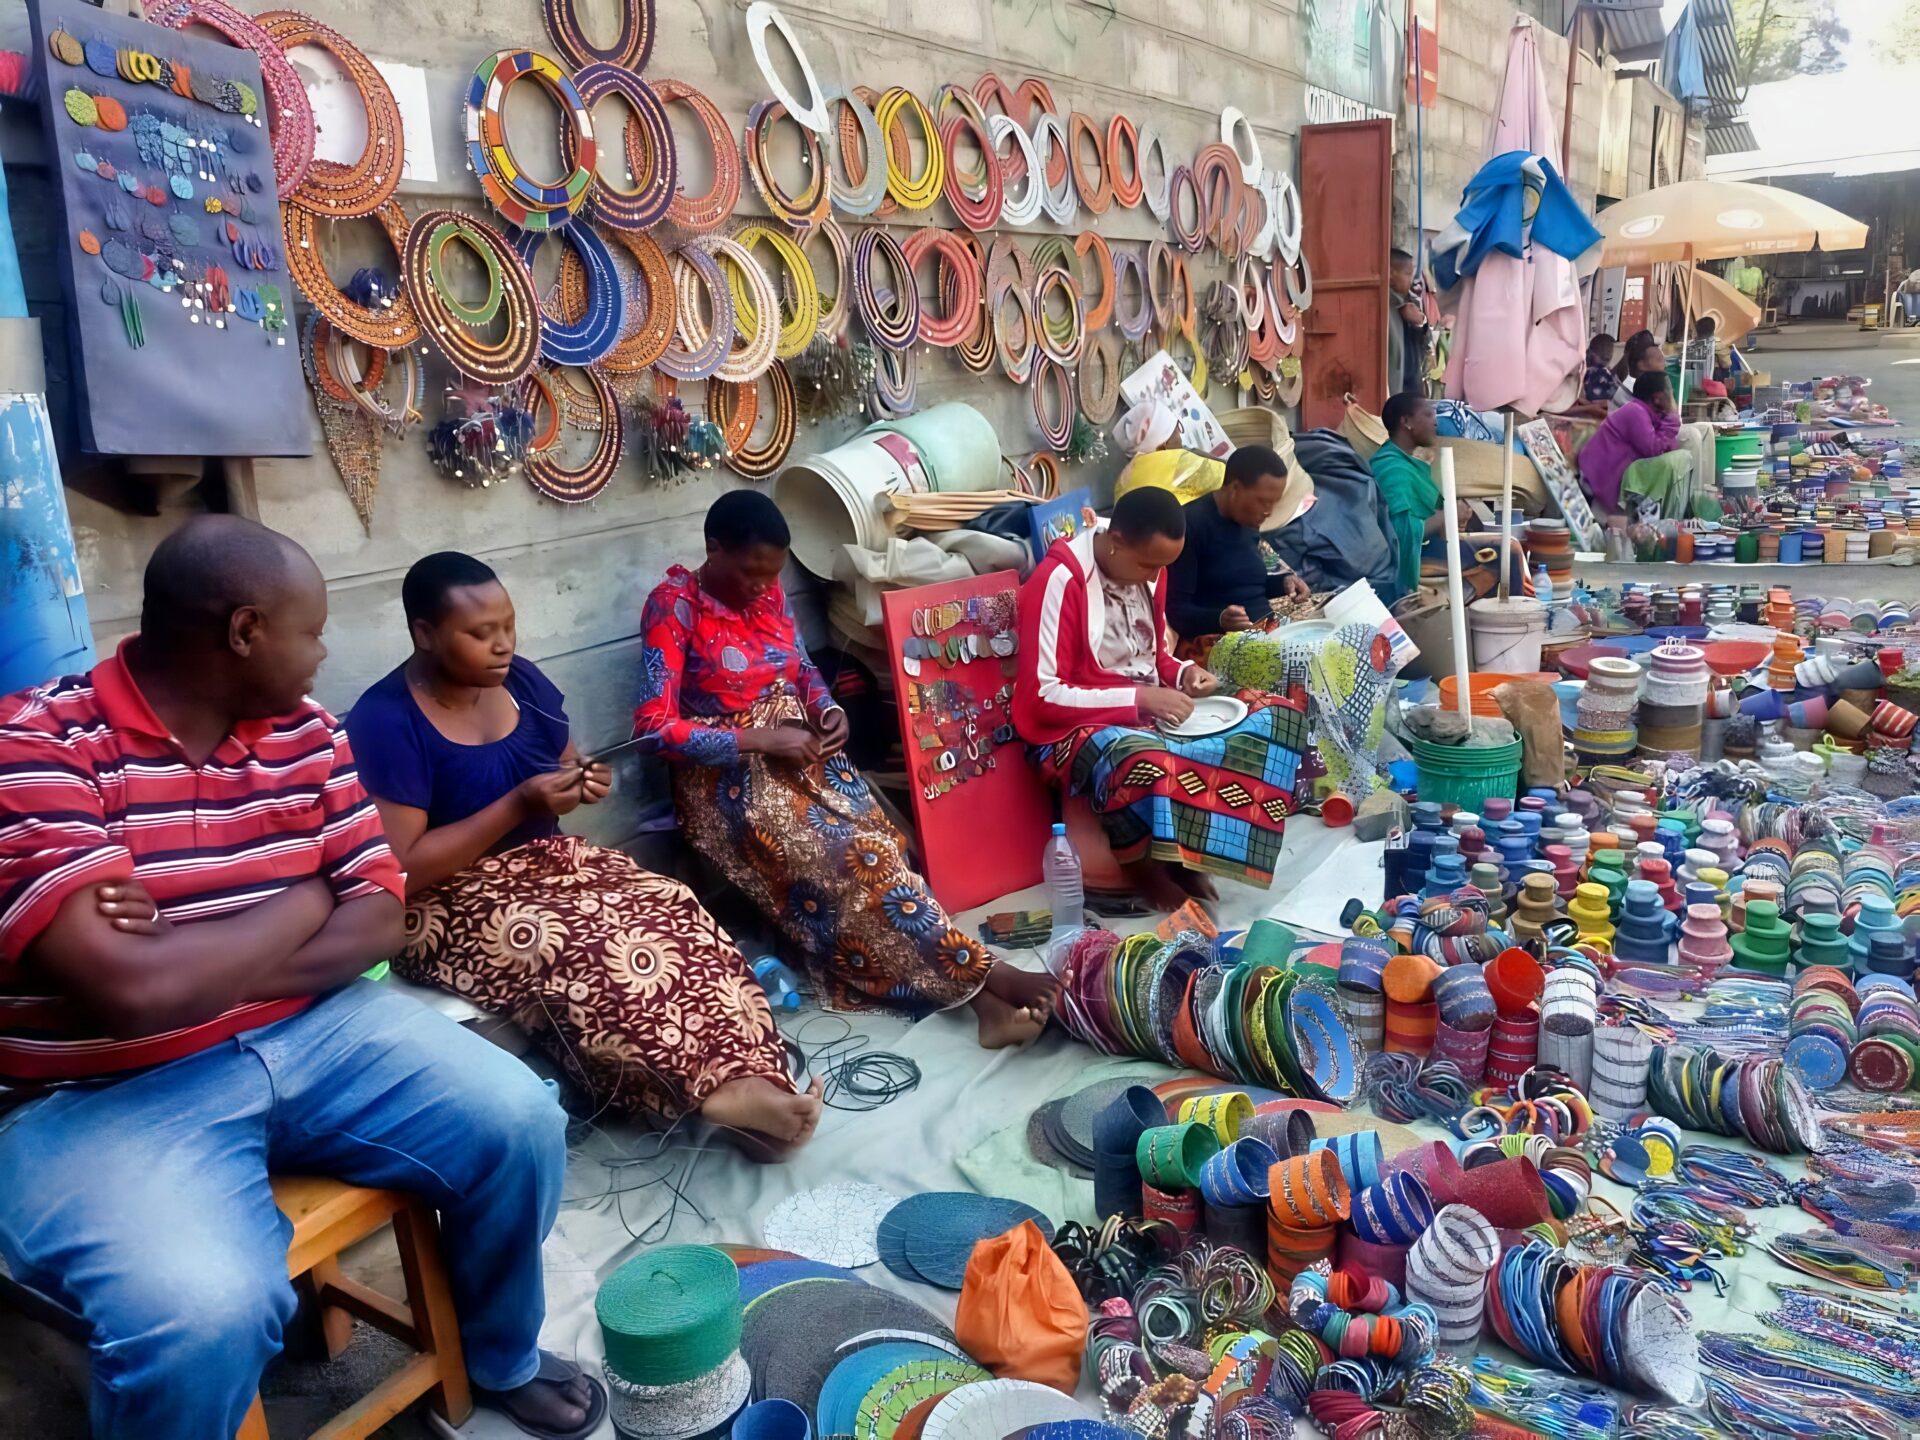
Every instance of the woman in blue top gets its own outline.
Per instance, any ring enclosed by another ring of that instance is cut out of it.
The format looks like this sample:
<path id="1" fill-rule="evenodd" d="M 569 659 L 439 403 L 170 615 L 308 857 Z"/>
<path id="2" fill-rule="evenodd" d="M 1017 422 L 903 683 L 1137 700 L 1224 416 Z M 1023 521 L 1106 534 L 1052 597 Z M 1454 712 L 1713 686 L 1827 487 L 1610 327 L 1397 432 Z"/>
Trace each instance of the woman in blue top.
<path id="1" fill-rule="evenodd" d="M 408 873 L 407 945 L 393 964 L 409 981 L 439 986 L 522 1025 L 591 1093 L 596 1110 L 614 1109 L 667 1125 L 694 1111 L 737 1136 L 750 1153 L 776 1153 L 806 1141 L 819 1119 L 818 1094 L 795 1095 L 765 995 L 728 937 L 683 884 L 642 870 L 628 855 L 560 833 L 559 817 L 604 798 L 612 780 L 607 765 L 583 762 L 570 738 L 563 696 L 532 662 L 515 654 L 514 607 L 492 569 L 469 556 L 443 551 L 413 565 L 401 590 L 414 648 L 408 660 L 368 689 L 346 718 L 361 780 L 375 799 L 393 849 Z"/>

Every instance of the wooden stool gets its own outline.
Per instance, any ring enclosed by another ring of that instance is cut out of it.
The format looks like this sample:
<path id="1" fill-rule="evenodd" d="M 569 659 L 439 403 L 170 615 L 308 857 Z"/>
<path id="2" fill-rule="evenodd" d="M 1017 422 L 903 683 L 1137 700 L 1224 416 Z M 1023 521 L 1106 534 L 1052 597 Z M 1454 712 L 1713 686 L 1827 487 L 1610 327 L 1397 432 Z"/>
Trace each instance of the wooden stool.
<path id="1" fill-rule="evenodd" d="M 439 1414 L 455 1425 L 465 1422 L 473 1406 L 434 1211 L 418 1198 L 397 1191 L 359 1188 L 327 1177 L 274 1177 L 272 1184 L 276 1204 L 294 1225 L 287 1261 L 289 1275 L 298 1283 L 303 1276 L 315 1295 L 329 1358 L 338 1356 L 350 1342 L 354 1316 L 399 1339 L 420 1352 L 367 1395 L 313 1433 L 314 1440 L 364 1440 L 424 1394 Z M 387 1224 L 392 1224 L 408 1296 L 404 1304 L 340 1274 L 338 1253 Z M 257 1395 L 235 1440 L 270 1440 L 263 1408 Z"/>

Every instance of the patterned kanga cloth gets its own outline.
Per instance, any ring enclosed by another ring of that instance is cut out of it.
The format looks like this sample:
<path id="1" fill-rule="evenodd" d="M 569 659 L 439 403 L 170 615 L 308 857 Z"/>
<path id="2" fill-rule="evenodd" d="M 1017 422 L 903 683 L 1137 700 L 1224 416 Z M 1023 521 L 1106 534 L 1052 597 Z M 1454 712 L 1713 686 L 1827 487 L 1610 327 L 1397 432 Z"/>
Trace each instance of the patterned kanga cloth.
<path id="1" fill-rule="evenodd" d="M 518 1024 L 592 1096 L 593 1107 L 667 1125 L 696 1108 L 724 1082 L 756 1076 L 787 1086 L 786 1061 L 764 992 L 731 940 L 682 882 L 643 870 L 627 854 L 562 835 L 493 854 L 413 898 L 405 915 L 405 950 L 392 963 L 403 979 L 445 989 Z"/>
<path id="2" fill-rule="evenodd" d="M 1044 774 L 1073 794 L 1085 796 L 1100 818 L 1115 858 L 1121 865 L 1150 858 L 1264 886 L 1270 884 L 1283 840 L 1285 818 L 1293 811 L 1295 780 L 1306 738 L 1305 709 L 1295 701 L 1248 692 L 1240 696 L 1251 708 L 1247 718 L 1232 730 L 1204 739 L 1179 739 L 1145 726 L 1082 727 L 1062 740 L 1033 752 Z"/>
<path id="3" fill-rule="evenodd" d="M 878 806 L 859 771 L 844 754 L 807 767 L 774 762 L 754 752 L 724 766 L 675 765 L 670 770 L 684 837 L 767 915 L 797 947 L 833 1005 L 843 1008 L 880 1007 L 917 1014 L 964 1004 L 980 990 L 994 961 L 990 950 L 955 927 L 907 856 L 905 841 Z M 774 697 L 739 715 L 709 720 L 708 725 L 770 726 L 800 717 L 800 705 L 790 697 Z"/>

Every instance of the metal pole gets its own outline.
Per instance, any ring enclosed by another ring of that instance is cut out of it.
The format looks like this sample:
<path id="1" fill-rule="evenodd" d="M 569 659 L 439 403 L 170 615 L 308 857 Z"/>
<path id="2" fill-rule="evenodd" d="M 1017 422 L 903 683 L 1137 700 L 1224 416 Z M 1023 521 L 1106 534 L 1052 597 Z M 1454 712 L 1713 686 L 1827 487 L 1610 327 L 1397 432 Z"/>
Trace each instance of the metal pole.
<path id="1" fill-rule="evenodd" d="M 1498 596 L 1503 601 L 1509 598 L 1509 577 L 1512 566 L 1512 542 L 1511 523 L 1514 483 L 1514 457 L 1513 448 L 1516 424 L 1514 413 L 1510 407 L 1506 410 L 1504 427 L 1501 526 L 1502 540 Z"/>
<path id="2" fill-rule="evenodd" d="M 1449 606 L 1455 663 L 1457 709 L 1462 718 L 1471 721 L 1471 698 L 1469 688 L 1470 661 L 1460 548 L 1454 456 L 1450 447 L 1440 447 L 1439 460 L 1447 550 L 1447 569 Z"/>

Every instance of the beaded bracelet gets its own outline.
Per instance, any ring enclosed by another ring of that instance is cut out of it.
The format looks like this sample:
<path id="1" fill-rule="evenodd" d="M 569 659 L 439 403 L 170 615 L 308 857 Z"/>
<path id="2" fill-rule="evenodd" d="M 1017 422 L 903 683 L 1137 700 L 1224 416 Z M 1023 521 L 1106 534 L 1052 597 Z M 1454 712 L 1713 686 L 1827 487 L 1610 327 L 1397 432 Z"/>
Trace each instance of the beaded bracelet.
<path id="1" fill-rule="evenodd" d="M 1194 159 L 1191 172 L 1202 218 L 1202 232 L 1222 251 L 1228 251 L 1237 235 L 1237 219 L 1240 201 L 1239 159 L 1231 147 L 1218 143 L 1203 146 Z"/>
<path id="2" fill-rule="evenodd" d="M 289 275 L 310 304 L 327 318 L 328 322 L 353 339 L 381 349 L 398 349 L 414 344 L 421 336 L 420 318 L 406 288 L 394 287 L 375 304 L 363 305 L 348 297 L 332 280 L 325 269 L 318 244 L 314 210 L 288 205 L 282 214 L 285 259 Z M 398 201 L 387 199 L 371 213 L 386 233 L 398 261 L 407 246 L 411 227 Z"/>
<path id="3" fill-rule="evenodd" d="M 985 253 L 978 238 L 972 232 L 961 232 L 954 237 L 968 255 L 973 268 L 981 277 L 971 321 L 966 334 L 954 347 L 954 353 L 971 374 L 986 375 L 994 367 L 995 347 L 992 323 L 988 310 L 984 277 Z M 958 313 L 955 306 L 956 293 L 962 279 L 949 268 L 941 271 L 941 289 L 943 304 L 949 314 Z"/>
<path id="4" fill-rule="evenodd" d="M 683 188 L 676 191 L 667 207 L 666 218 L 689 234 L 703 234 L 718 228 L 732 215 L 738 203 L 741 183 L 741 161 L 728 121 L 710 99 L 694 87 L 678 80 L 663 79 L 653 82 L 653 90 L 664 106 L 682 102 L 694 112 L 711 149 L 714 180 L 707 193 L 700 196 L 688 196 Z M 628 163 L 638 175 L 643 167 L 636 163 L 631 129 L 628 144 Z"/>
<path id="5" fill-rule="evenodd" d="M 672 341 L 677 308 L 677 299 L 667 256 L 651 236 L 641 231 L 614 229 L 610 232 L 613 239 L 637 264 L 636 285 L 628 290 L 628 327 L 618 344 L 600 363 L 603 370 L 611 374 L 636 374 L 651 368 Z"/>
<path id="6" fill-rule="evenodd" d="M 1179 275 L 1173 250 L 1164 241 L 1156 240 L 1149 244 L 1145 269 L 1146 281 L 1146 295 L 1153 325 L 1164 333 L 1177 326 L 1179 297 Z"/>
<path id="7" fill-rule="evenodd" d="M 578 14 L 580 0 L 542 0 L 543 16 L 550 39 L 561 56 L 577 70 L 599 63 L 622 68 L 636 74 L 643 71 L 651 54 L 657 30 L 654 0 L 618 0 L 620 24 L 614 44 L 605 47 L 597 46 L 589 38 Z"/>
<path id="8" fill-rule="evenodd" d="M 783 466 L 797 434 L 797 397 L 790 373 L 783 362 L 777 361 L 763 375 L 772 394 L 772 426 L 766 441 L 757 446 L 750 445 L 751 419 L 743 433 L 737 435 L 739 414 L 747 410 L 747 396 L 754 397 L 754 409 L 758 410 L 758 386 L 729 386 L 710 379 L 707 400 L 708 415 L 728 433 L 727 464 L 744 478 L 757 481 L 771 477 Z"/>
<path id="9" fill-rule="evenodd" d="M 879 161 L 886 148 L 886 140 L 869 102 L 853 91 L 837 90 L 829 92 L 826 103 L 830 114 L 835 104 L 845 107 L 838 124 L 838 145 L 845 177 L 829 163 L 828 186 L 833 207 L 861 219 L 875 214 L 887 199 L 887 166 Z"/>
<path id="10" fill-rule="evenodd" d="M 922 300 L 919 338 L 931 347 L 950 348 L 965 340 L 977 327 L 983 277 L 971 251 L 953 233 L 930 227 L 916 231 L 901 248 L 908 270 L 907 283 L 916 284 L 911 271 L 930 250 L 936 254 L 936 279 L 944 308 L 938 315 Z M 943 282 L 951 275 L 951 287 Z"/>
<path id="11" fill-rule="evenodd" d="M 1003 194 L 1001 218 L 1008 225 L 1025 226 L 1037 219 L 1042 210 L 1044 185 L 1040 178 L 1038 159 L 1031 138 L 1019 124 L 1006 115 L 994 115 L 989 119 L 989 131 L 993 145 L 993 160 L 1001 167 L 1007 189 Z M 1008 139 L 1013 142 L 1012 155 L 1004 160 L 999 153 L 1000 144 Z M 1011 187 L 1023 179 L 1025 185 L 1017 199 L 1011 192 Z"/>
<path id="12" fill-rule="evenodd" d="M 1113 271 L 1114 321 L 1122 336 L 1133 342 L 1139 342 L 1153 325 L 1154 316 L 1146 265 L 1137 251 L 1130 248 L 1113 251 Z M 1128 284 L 1129 275 L 1133 282 L 1131 293 Z M 1137 305 L 1129 302 L 1137 297 Z"/>
<path id="13" fill-rule="evenodd" d="M 1103 330 L 1112 318 L 1115 307 L 1115 263 L 1113 253 L 1105 239 L 1090 229 L 1081 233 L 1074 242 L 1074 252 L 1080 263 L 1080 276 L 1084 295 L 1088 255 L 1092 254 L 1099 287 L 1099 300 L 1086 311 L 1084 318 L 1085 329 L 1090 334 Z"/>
<path id="14" fill-rule="evenodd" d="M 1144 190 L 1139 137 L 1132 121 L 1123 114 L 1116 112 L 1109 122 L 1106 143 L 1107 173 L 1114 203 L 1130 210 L 1140 204 Z M 1120 159 L 1123 143 L 1129 161 L 1124 174 Z"/>
<path id="15" fill-rule="evenodd" d="M 813 130 L 795 121 L 802 148 L 802 165 L 809 177 L 805 188 L 796 194 L 787 192 L 771 173 L 766 136 L 775 122 L 790 115 L 783 103 L 777 100 L 762 100 L 750 109 L 742 135 L 746 168 L 760 196 L 775 219 L 795 228 L 803 228 L 820 223 L 828 216 L 830 200 L 830 178 L 820 141 Z"/>
<path id="16" fill-rule="evenodd" d="M 1083 304 L 1075 279 L 1061 269 L 1049 268 L 1041 273 L 1034 291 L 1034 311 L 1039 324 L 1039 345 L 1044 354 L 1063 367 L 1078 363 L 1084 344 Z M 1055 319 L 1048 302 L 1052 296 L 1063 296 L 1066 303 L 1066 314 L 1059 319 Z"/>
<path id="17" fill-rule="evenodd" d="M 337 31 L 304 14 L 292 11 L 271 11 L 254 17 L 284 53 L 305 45 L 316 45 L 329 53 L 358 94 L 366 119 L 367 137 L 359 156 L 352 164 L 315 160 L 297 190 L 281 195 L 287 203 L 336 218 L 364 216 L 375 212 L 394 195 L 400 181 L 404 155 L 402 113 L 383 74 L 360 49 Z"/>
<path id="18" fill-rule="evenodd" d="M 528 454 L 523 466 L 528 482 L 547 496 L 569 504 L 590 500 L 603 490 L 618 467 L 624 444 L 624 427 L 616 398 L 608 382 L 594 370 L 583 370 L 598 406 L 598 440 L 592 454 L 577 468 L 564 467 L 549 451 Z M 530 405 L 531 390 L 522 405 Z M 555 408 L 564 410 L 564 403 L 558 403 Z M 551 390 L 547 398 L 555 400 Z"/>
<path id="19" fill-rule="evenodd" d="M 945 161 L 939 133 L 931 114 L 920 99 L 902 87 L 894 86 L 886 91 L 875 108 L 875 116 L 882 132 L 889 137 L 888 194 L 903 208 L 916 211 L 928 208 L 942 194 L 945 178 Z M 903 112 L 910 113 L 920 130 L 927 153 L 925 167 L 918 177 L 909 173 L 908 163 L 893 158 L 903 151 L 910 155 L 909 143 L 903 135 L 897 149 L 892 141 L 893 129 Z"/>
<path id="20" fill-rule="evenodd" d="M 1068 119 L 1067 152 L 1070 174 L 1082 201 L 1093 214 L 1105 213 L 1113 199 L 1113 188 L 1103 136 L 1088 116 L 1081 111 L 1072 111 Z M 1083 142 L 1092 146 L 1097 182 L 1089 182 L 1082 172 L 1079 162 Z"/>
<path id="21" fill-rule="evenodd" d="M 562 233 L 585 270 L 585 300 L 577 317 L 563 322 L 544 310 L 541 331 L 541 355 L 553 365 L 586 367 L 600 361 L 613 350 L 620 338 L 625 318 L 625 295 L 605 240 L 588 224 L 569 226 Z M 531 266 L 548 232 L 530 229 L 521 232 L 514 246 L 522 261 Z"/>
<path id="22" fill-rule="evenodd" d="M 1169 219 L 1173 169 L 1164 144 L 1157 129 L 1149 125 L 1141 127 L 1138 133 L 1138 176 L 1142 186 L 1143 198 L 1152 216 L 1159 222 Z M 1152 160 L 1158 155 L 1160 175 L 1156 183 L 1152 173 Z"/>
<path id="23" fill-rule="evenodd" d="M 421 318 L 423 332 L 461 373 L 484 384 L 503 385 L 522 379 L 532 368 L 541 348 L 542 318 L 531 272 L 498 230 L 475 217 L 455 210 L 429 210 L 413 220 L 402 255 L 402 284 Z M 478 310 L 462 305 L 442 283 L 442 252 L 455 243 L 471 251 L 489 271 L 490 297 L 497 284 L 498 296 Z M 473 335 L 471 327 L 487 323 L 504 310 L 504 334 L 497 343 L 489 345 Z"/>
<path id="24" fill-rule="evenodd" d="M 1102 426 L 1109 422 L 1117 411 L 1121 378 L 1118 366 L 1120 339 L 1113 331 L 1105 330 L 1089 335 L 1077 372 L 1077 382 L 1081 412 L 1091 424 Z"/>
<path id="25" fill-rule="evenodd" d="M 940 123 L 940 135 L 948 179 L 945 197 L 956 216 L 967 229 L 977 232 L 993 230 L 1001 218 L 1006 188 L 1001 169 L 994 156 L 994 147 L 988 120 L 968 93 L 952 85 L 942 90 L 942 106 L 951 100 L 962 112 Z M 958 151 L 962 136 L 969 133 L 983 160 L 977 172 L 962 172 Z"/>
<path id="26" fill-rule="evenodd" d="M 623 154 L 634 188 L 620 189 L 598 174 L 588 199 L 593 215 L 614 229 L 639 230 L 649 228 L 666 216 L 678 186 L 678 161 L 672 130 L 661 98 L 634 71 L 609 63 L 594 63 L 579 69 L 573 80 L 589 111 L 608 95 L 619 95 L 632 113 L 623 131 Z M 572 130 L 562 130 L 562 148 L 570 164 L 573 156 L 566 148 L 572 141 Z"/>
<path id="27" fill-rule="evenodd" d="M 805 350 L 820 330 L 820 294 L 813 270 L 801 246 L 785 231 L 764 223 L 752 222 L 736 230 L 732 238 L 750 254 L 761 242 L 768 245 L 782 264 L 784 275 L 778 291 L 785 302 L 783 322 L 775 346 L 775 360 L 793 359 Z M 759 323 L 755 300 L 744 271 L 737 268 L 729 272 L 728 278 L 738 324 L 744 327 Z"/>
<path id="28" fill-rule="evenodd" d="M 668 257 L 676 295 L 675 337 L 656 361 L 657 370 L 678 381 L 704 380 L 715 373 L 727 358 L 735 337 L 735 324 L 728 284 L 718 262 L 707 252 L 689 243 Z M 712 315 L 712 325 L 702 330 L 700 292 L 704 285 Z"/>
<path id="29" fill-rule="evenodd" d="M 1168 221 L 1172 234 L 1182 250 L 1190 254 L 1198 254 L 1205 242 L 1206 211 L 1204 200 L 1192 171 L 1184 164 L 1175 167 L 1169 179 Z M 1185 217 L 1188 208 L 1182 199 L 1190 199 L 1193 218 L 1191 226 L 1187 224 Z"/>
<path id="30" fill-rule="evenodd" d="M 819 338 L 830 340 L 837 338 L 844 329 L 851 301 L 851 248 L 844 232 L 834 220 L 828 219 L 798 239 L 804 254 L 806 243 L 817 235 L 825 237 L 833 256 L 834 279 L 831 290 L 821 282 L 822 269 L 808 260 L 821 301 L 817 329 Z"/>
<path id="31" fill-rule="evenodd" d="M 898 242 L 884 228 L 875 226 L 864 229 L 854 243 L 852 273 L 853 298 L 869 336 L 882 348 L 897 351 L 911 347 L 920 334 L 920 302 L 912 280 L 911 269 Z M 885 261 L 894 284 L 883 291 L 874 274 L 876 259 Z"/>
<path id="32" fill-rule="evenodd" d="M 746 247 L 730 237 L 710 235 L 691 242 L 691 248 L 704 250 L 713 255 L 727 281 L 730 298 L 737 277 L 751 298 L 751 314 L 744 317 L 737 307 L 733 311 L 736 343 L 714 374 L 721 379 L 738 383 L 757 380 L 773 363 L 781 330 L 779 297 L 771 279 Z"/>
<path id="33" fill-rule="evenodd" d="M 550 58 L 528 49 L 498 51 L 480 63 L 468 84 L 465 106 L 465 136 L 469 164 L 490 204 L 518 229 L 545 229 L 566 224 L 586 205 L 596 174 L 597 150 L 590 110 L 571 78 Z M 505 99 L 513 85 L 529 78 L 550 94 L 561 112 L 568 172 L 557 184 L 544 185 L 532 180 L 514 155 L 507 138 L 504 115 Z"/>
<path id="34" fill-rule="evenodd" d="M 1077 219 L 1079 208 L 1078 194 L 1068 162 L 1068 138 L 1066 126 L 1057 114 L 1049 110 L 1040 115 L 1031 132 L 1034 150 L 1040 168 L 1047 178 L 1041 190 L 1041 203 L 1049 218 L 1062 227 L 1071 227 Z M 1057 159 L 1059 175 L 1055 177 Z"/>
<path id="35" fill-rule="evenodd" d="M 1037 77 L 1028 77 L 1017 87 L 1009 113 L 1020 116 L 1031 134 L 1039 126 L 1039 116 L 1056 115 L 1061 110 L 1047 82 Z M 1051 187 L 1072 184 L 1063 144 L 1051 154 L 1042 158 L 1046 184 Z"/>
<path id="36" fill-rule="evenodd" d="M 721 432 L 724 453 L 729 459 L 735 449 L 747 444 L 758 418 L 759 402 L 757 383 L 726 382 L 715 376 L 706 380 L 705 397 L 706 416 Z M 678 393 L 678 384 L 656 375 L 655 398 L 665 398 Z"/>
<path id="37" fill-rule="evenodd" d="M 1034 364 L 1030 386 L 1033 411 L 1044 442 L 1055 452 L 1065 451 L 1071 439 L 1076 413 L 1072 376 L 1052 354 L 1043 353 Z M 1050 387 L 1054 393 L 1053 412 L 1049 414 L 1045 393 Z"/>

